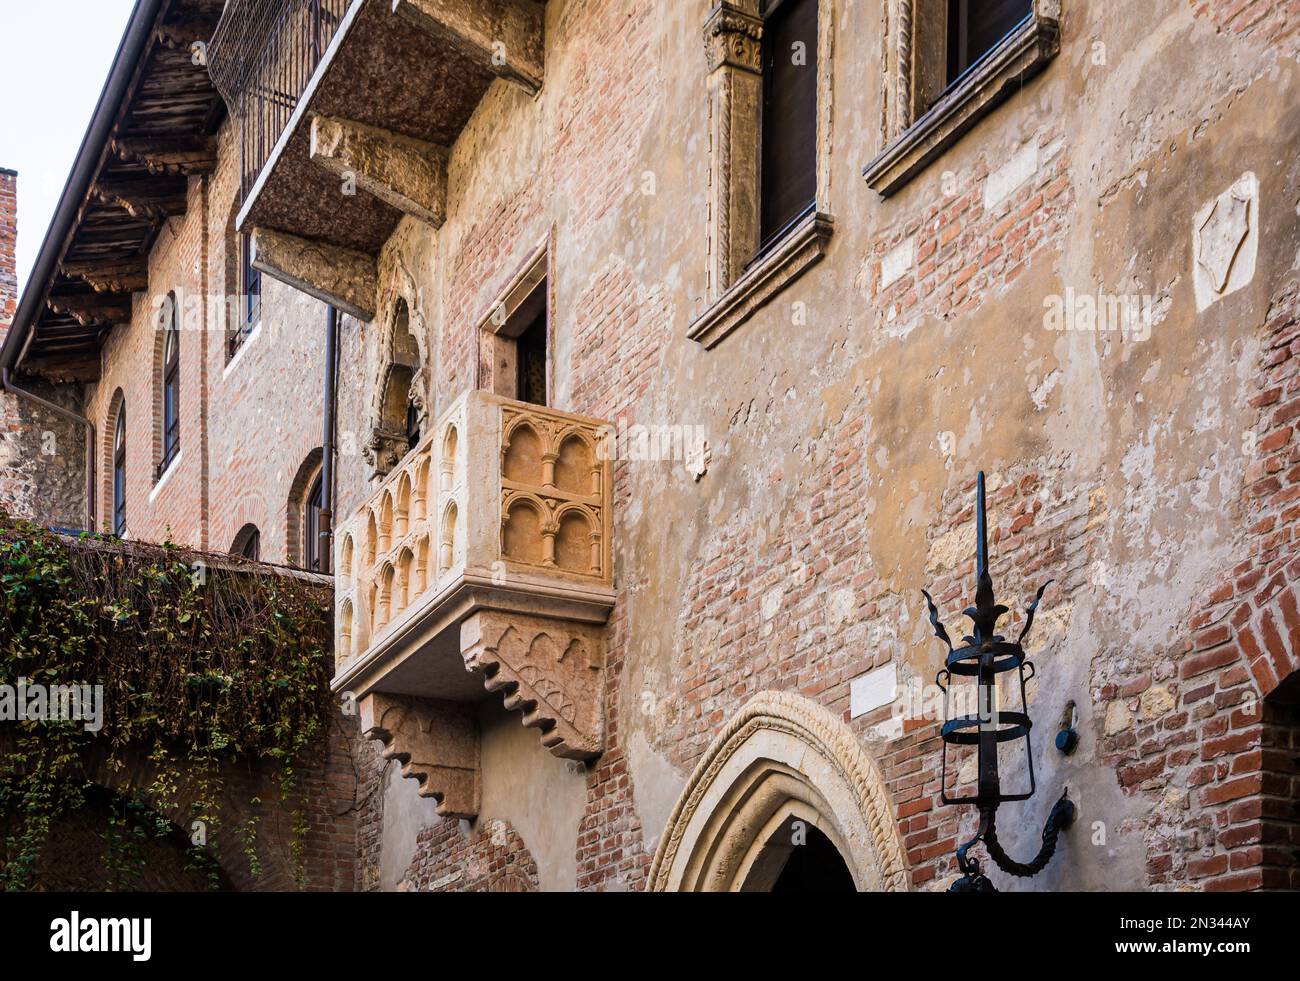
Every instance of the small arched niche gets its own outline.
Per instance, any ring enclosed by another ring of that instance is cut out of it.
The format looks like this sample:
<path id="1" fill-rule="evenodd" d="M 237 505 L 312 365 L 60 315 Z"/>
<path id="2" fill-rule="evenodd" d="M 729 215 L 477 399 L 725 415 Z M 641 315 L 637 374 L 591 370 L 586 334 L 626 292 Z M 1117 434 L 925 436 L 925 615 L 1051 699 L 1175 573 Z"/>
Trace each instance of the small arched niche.
<path id="1" fill-rule="evenodd" d="M 593 529 L 592 522 L 584 512 L 576 507 L 564 512 L 559 521 L 555 542 L 555 562 L 558 567 L 566 571 L 584 574 L 592 574 Z"/>
<path id="2" fill-rule="evenodd" d="M 398 560 L 393 612 L 395 616 L 405 610 L 418 591 L 414 588 L 415 557 L 410 548 L 404 548 L 401 553 Z"/>
<path id="3" fill-rule="evenodd" d="M 542 486 L 542 466 L 543 450 L 542 441 L 536 430 L 526 422 L 520 422 L 507 435 L 508 440 L 503 462 L 503 476 L 507 479 L 523 484 L 534 486 Z"/>
<path id="4" fill-rule="evenodd" d="M 438 574 L 441 576 L 451 569 L 456 563 L 458 523 L 458 508 L 455 501 L 450 501 L 443 513 L 439 537 L 438 566 Z"/>
<path id="5" fill-rule="evenodd" d="M 340 662 L 344 662 L 352 656 L 353 650 L 353 623 L 354 617 L 352 604 L 350 599 L 345 599 L 340 608 L 339 621 L 339 645 L 336 658 Z"/>
<path id="6" fill-rule="evenodd" d="M 410 513 L 412 490 L 410 473 L 402 473 L 398 479 L 394 510 L 394 538 L 399 539 L 406 535 L 409 527 L 408 520 Z"/>
<path id="7" fill-rule="evenodd" d="M 510 504 L 504 523 L 502 537 L 502 550 L 506 558 L 520 562 L 539 565 L 543 562 L 544 550 L 542 531 L 543 517 L 539 504 L 529 498 L 518 498 Z"/>
<path id="8" fill-rule="evenodd" d="M 571 493 L 589 495 L 593 493 L 593 453 L 586 441 L 577 435 L 570 435 L 561 442 L 555 466 L 555 484 L 558 489 Z"/>
<path id="9" fill-rule="evenodd" d="M 341 587 L 346 588 L 351 585 L 354 572 L 354 543 L 352 535 L 349 533 L 344 535 L 340 547 L 340 555 L 336 572 Z"/>
<path id="10" fill-rule="evenodd" d="M 905 852 L 883 777 L 854 734 L 835 714 L 809 699 L 787 692 L 762 692 L 754 696 L 721 731 L 704 754 L 675 805 L 652 862 L 647 888 L 652 891 L 785 891 L 798 883 L 799 876 L 787 875 L 796 848 L 815 847 L 820 854 L 799 856 L 824 881 L 835 881 L 837 855 L 856 891 L 905 891 L 910 887 Z"/>

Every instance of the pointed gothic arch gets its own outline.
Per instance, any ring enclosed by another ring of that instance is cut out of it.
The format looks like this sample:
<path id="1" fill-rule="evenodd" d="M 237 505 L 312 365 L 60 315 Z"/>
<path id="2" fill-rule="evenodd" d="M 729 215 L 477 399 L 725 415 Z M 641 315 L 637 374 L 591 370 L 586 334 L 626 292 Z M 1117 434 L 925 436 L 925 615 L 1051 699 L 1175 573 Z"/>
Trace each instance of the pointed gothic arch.
<path id="1" fill-rule="evenodd" d="M 817 830 L 835 847 L 859 891 L 905 891 L 911 888 L 905 851 L 882 775 L 851 729 L 823 706 L 794 693 L 769 691 L 756 694 L 715 738 L 686 784 L 671 815 L 651 865 L 647 888 L 651 891 L 761 891 L 773 888 L 790 852 L 790 831 L 797 821 Z"/>

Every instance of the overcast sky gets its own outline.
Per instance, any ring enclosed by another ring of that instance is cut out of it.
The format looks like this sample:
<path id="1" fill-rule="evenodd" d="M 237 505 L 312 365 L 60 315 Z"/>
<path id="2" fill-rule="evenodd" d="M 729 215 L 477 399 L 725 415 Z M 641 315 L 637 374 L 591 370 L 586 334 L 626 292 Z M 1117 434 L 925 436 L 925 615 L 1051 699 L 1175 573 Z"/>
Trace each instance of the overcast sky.
<path id="1" fill-rule="evenodd" d="M 17 255 L 20 290 L 24 287 L 99 96 L 133 5 L 133 0 L 0 0 L 0 167 L 18 171 L 19 218 Z"/>

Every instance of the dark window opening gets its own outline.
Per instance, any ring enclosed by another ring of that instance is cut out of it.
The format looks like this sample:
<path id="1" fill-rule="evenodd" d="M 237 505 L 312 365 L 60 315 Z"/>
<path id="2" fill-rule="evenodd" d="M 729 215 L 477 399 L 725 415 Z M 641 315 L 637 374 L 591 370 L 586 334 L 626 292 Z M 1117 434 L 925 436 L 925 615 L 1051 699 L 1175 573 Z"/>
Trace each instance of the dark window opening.
<path id="1" fill-rule="evenodd" d="M 767 0 L 764 7 L 763 53 L 763 102 L 762 117 L 760 253 L 815 207 L 816 189 L 817 92 L 817 52 L 818 0 Z"/>
<path id="2" fill-rule="evenodd" d="M 250 236 L 240 235 L 240 317 L 231 339 L 230 349 L 232 354 L 241 346 L 261 319 L 261 289 L 262 273 L 252 266 L 253 253 Z"/>
<path id="3" fill-rule="evenodd" d="M 319 473 L 307 495 L 303 522 L 305 539 L 304 546 L 305 566 L 308 570 L 318 572 L 323 571 L 321 560 L 321 514 L 323 501 L 322 494 L 323 489 L 321 477 Z"/>
<path id="4" fill-rule="evenodd" d="M 406 434 L 408 445 L 408 452 L 418 446 L 421 438 L 420 413 L 417 407 L 413 401 L 409 401 L 406 416 Z"/>
<path id="5" fill-rule="evenodd" d="M 1032 14 L 1032 0 L 948 0 L 948 85 L 953 84 Z"/>
<path id="6" fill-rule="evenodd" d="M 856 892 L 856 888 L 848 868 L 837 849 L 825 834 L 815 827 L 806 826 L 806 841 L 794 847 L 771 891 L 777 893 L 837 893 Z"/>
<path id="7" fill-rule="evenodd" d="M 180 403 L 179 337 L 175 299 L 169 301 L 171 312 L 164 342 L 163 407 L 163 453 L 155 476 L 160 478 L 179 452 Z"/>
<path id="8" fill-rule="evenodd" d="M 539 288 L 542 292 L 541 309 L 517 339 L 517 397 L 519 401 L 540 405 L 548 405 L 547 363 L 548 357 L 548 321 L 545 297 L 545 282 Z"/>
<path id="9" fill-rule="evenodd" d="M 113 534 L 119 537 L 124 537 L 126 532 L 126 414 L 124 405 L 119 409 L 115 432 L 113 460 Z"/>
<path id="10" fill-rule="evenodd" d="M 235 554 L 247 559 L 259 562 L 261 557 L 260 548 L 260 531 L 256 526 L 248 525 L 237 536 L 235 546 L 232 550 Z"/>

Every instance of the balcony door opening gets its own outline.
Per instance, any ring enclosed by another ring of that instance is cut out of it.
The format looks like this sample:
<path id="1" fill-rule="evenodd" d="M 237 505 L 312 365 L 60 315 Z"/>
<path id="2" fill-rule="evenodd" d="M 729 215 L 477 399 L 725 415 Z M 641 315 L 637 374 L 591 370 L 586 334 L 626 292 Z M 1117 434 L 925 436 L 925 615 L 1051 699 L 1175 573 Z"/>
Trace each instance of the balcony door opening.
<path id="1" fill-rule="evenodd" d="M 543 406 L 552 404 L 551 373 L 551 327 L 547 249 L 543 247 L 531 257 L 492 308 L 480 326 L 481 349 L 479 387 L 511 399 Z"/>

